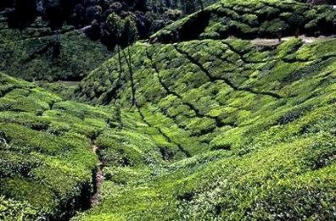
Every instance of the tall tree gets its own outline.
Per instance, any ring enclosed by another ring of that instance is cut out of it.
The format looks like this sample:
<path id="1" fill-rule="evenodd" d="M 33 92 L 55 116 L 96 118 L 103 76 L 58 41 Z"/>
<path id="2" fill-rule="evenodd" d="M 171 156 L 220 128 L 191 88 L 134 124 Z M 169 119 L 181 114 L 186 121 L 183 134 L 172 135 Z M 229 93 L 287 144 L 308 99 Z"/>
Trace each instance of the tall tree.
<path id="1" fill-rule="evenodd" d="M 136 19 L 132 16 L 128 16 L 124 19 L 123 26 L 123 27 L 121 35 L 121 45 L 122 47 L 126 47 L 136 41 L 138 34 L 138 33 L 136 25 Z"/>
<path id="2" fill-rule="evenodd" d="M 1 0 L 0 3 L 0 10 L 1 8 L 12 7 L 13 5 L 13 1 L 11 0 Z"/>
<path id="3" fill-rule="evenodd" d="M 120 45 L 122 32 L 123 32 L 123 28 L 124 26 L 123 21 L 120 16 L 119 16 L 114 12 L 110 14 L 107 19 L 106 22 L 107 32 L 108 30 L 109 34 L 110 41 L 112 41 L 112 44 L 116 45 Z"/>
<path id="4" fill-rule="evenodd" d="M 183 5 L 184 11 L 185 14 L 189 14 L 195 11 L 196 9 L 194 0 L 184 0 L 182 1 Z"/>
<path id="5" fill-rule="evenodd" d="M 122 70 L 121 51 L 121 43 L 122 35 L 124 27 L 124 22 L 121 18 L 120 16 L 119 16 L 114 12 L 110 14 L 107 19 L 106 24 L 109 34 L 109 38 L 112 43 L 113 46 L 116 46 L 117 50 L 118 58 L 119 71 L 119 75 L 117 80 L 117 84 L 116 88 L 118 88 L 121 82 L 122 75 L 123 69 Z"/>
<path id="6" fill-rule="evenodd" d="M 136 103 L 135 92 L 136 94 L 134 80 L 133 76 L 134 74 L 132 64 L 133 66 L 132 58 L 129 45 L 136 41 L 138 35 L 136 25 L 135 19 L 131 16 L 127 16 L 124 21 L 124 24 L 122 36 L 123 41 L 123 46 L 128 47 L 124 50 L 124 54 L 125 58 L 129 71 L 131 84 L 132 96 L 132 107 L 137 105 Z M 125 50 L 127 50 L 127 57 L 125 54 Z"/>

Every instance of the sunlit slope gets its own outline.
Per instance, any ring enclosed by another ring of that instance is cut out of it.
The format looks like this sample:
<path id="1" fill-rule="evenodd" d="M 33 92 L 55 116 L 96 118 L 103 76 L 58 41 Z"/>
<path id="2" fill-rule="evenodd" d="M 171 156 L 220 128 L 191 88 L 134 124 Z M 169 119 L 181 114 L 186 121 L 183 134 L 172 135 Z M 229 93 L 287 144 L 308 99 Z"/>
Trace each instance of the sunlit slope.
<path id="1" fill-rule="evenodd" d="M 245 39 L 251 39 L 259 37 L 268 38 L 277 38 L 286 36 L 305 35 L 314 36 L 335 34 L 336 16 L 336 12 L 331 5 L 314 5 L 288 0 L 281 1 L 277 0 L 223 0 L 201 11 L 195 13 L 175 22 L 152 35 L 150 39 L 153 42 L 169 43 L 197 39 L 221 39 L 233 36 Z"/>
<path id="2" fill-rule="evenodd" d="M 152 166 L 149 171 L 130 166 L 105 170 L 107 178 L 102 191 L 102 203 L 78 219 L 86 220 L 133 219 L 137 220 L 170 219 L 247 219 L 251 218 L 272 219 L 296 219 L 300 218 L 325 219 L 335 218 L 336 185 L 335 168 L 335 94 L 336 40 L 320 41 L 304 45 L 299 39 L 292 39 L 276 47 L 253 46 L 249 41 L 233 40 L 204 40 L 162 45 L 158 44 L 151 45 L 139 43 L 130 48 L 131 60 L 127 51 L 121 53 L 121 68 L 117 55 L 94 71 L 83 81 L 78 92 L 81 98 L 94 103 L 118 105 L 122 114 L 130 110 L 138 111 L 148 128 L 153 127 L 159 128 L 169 142 L 178 145 L 187 158 L 163 167 Z"/>
<path id="3" fill-rule="evenodd" d="M 257 37 L 277 38 L 284 34 L 288 35 L 305 34 L 311 35 L 332 34 L 336 12 L 328 6 L 314 6 L 288 1 L 239 1 L 221 2 L 172 25 L 154 35 L 151 39 L 152 44 L 139 42 L 122 51 L 91 72 L 80 84 L 76 91 L 77 98 L 87 104 L 66 100 L 33 84 L 0 74 L 0 219 L 16 220 L 22 216 L 26 221 L 47 218 L 59 220 L 195 220 L 295 220 L 303 219 L 332 220 L 336 218 L 336 123 L 335 119 L 336 103 L 336 40 L 318 40 L 311 44 L 292 38 L 280 44 L 250 41 L 239 40 L 231 36 L 249 39 Z M 97 188 L 96 172 L 99 166 L 102 170 L 103 177 L 96 204 L 90 209 L 91 198 Z M 92 151 L 97 147 L 97 155 Z"/>
<path id="4" fill-rule="evenodd" d="M 150 165 L 156 165 L 167 164 L 168 160 L 184 159 L 185 155 L 177 145 L 166 140 L 160 130 L 154 127 L 148 127 L 137 112 L 121 111 L 117 107 L 107 106 L 92 106 L 72 101 L 63 100 L 58 96 L 38 87 L 34 84 L 13 78 L 0 73 L 0 187 L 0 220 L 16 220 L 20 219 L 29 220 L 49 219 L 54 220 L 67 220 L 74 215 L 76 211 L 88 209 L 91 203 L 91 197 L 96 191 L 97 180 L 95 180 L 95 174 L 98 166 L 118 167 L 122 168 L 131 166 L 143 171 L 149 171 Z M 98 146 L 98 156 L 95 155 L 93 149 Z"/>
<path id="5" fill-rule="evenodd" d="M 66 219 L 73 214 L 75 210 L 88 207 L 90 194 L 94 191 L 92 184 L 92 174 L 98 161 L 91 149 L 91 140 L 103 130 L 108 127 L 109 112 L 92 107 L 62 100 L 56 95 L 50 93 L 30 83 L 15 79 L 0 73 L 0 155 L 0 219 L 9 220 L 16 220 L 21 218 L 25 220 L 36 220 L 42 217 L 54 219 Z"/>

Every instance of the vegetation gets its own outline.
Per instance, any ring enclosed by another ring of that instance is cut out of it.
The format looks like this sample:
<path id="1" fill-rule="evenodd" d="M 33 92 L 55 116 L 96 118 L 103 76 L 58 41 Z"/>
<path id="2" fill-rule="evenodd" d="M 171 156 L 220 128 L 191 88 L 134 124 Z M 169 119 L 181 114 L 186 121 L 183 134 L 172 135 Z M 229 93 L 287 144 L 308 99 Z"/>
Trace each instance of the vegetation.
<path id="1" fill-rule="evenodd" d="M 54 0 L 25 0 L 7 1 L 2 0 L 0 4 L 0 8 L 13 8 L 7 13 L 11 27 L 23 28 L 30 24 L 39 16 L 48 22 L 48 26 L 54 30 L 61 29 L 63 24 L 73 25 L 77 30 L 82 28 L 91 39 L 100 40 L 111 49 L 117 44 L 113 40 L 114 33 L 108 29 L 107 20 L 111 13 L 117 14 L 123 20 L 128 17 L 132 17 L 136 24 L 137 31 L 142 39 L 146 38 L 150 35 L 167 25 L 178 19 L 183 15 L 192 13 L 198 9 L 216 1 L 214 0 L 167 0 L 163 1 L 157 0 L 124 0 L 112 1 L 108 0 L 102 1 L 71 0 L 72 1 Z"/>
<path id="2" fill-rule="evenodd" d="M 153 35 L 149 41 L 135 41 L 139 35 L 134 17 L 111 13 L 106 22 L 117 46 L 115 55 L 94 69 L 89 63 L 86 70 L 92 70 L 78 83 L 63 81 L 49 83 L 45 81 L 29 82 L 0 73 L 0 220 L 171 220 L 333 220 L 336 216 L 336 137 L 335 105 L 336 85 L 336 38 L 316 39 L 312 44 L 294 37 L 278 42 L 277 38 L 285 35 L 329 33 L 324 24 L 334 25 L 334 11 L 328 6 L 313 6 L 291 1 L 228 0 L 218 3 L 178 21 Z M 101 45 L 88 41 L 87 51 L 92 61 L 98 62 L 103 58 Z M 20 69 L 15 65 L 6 69 L 8 74 L 24 77 L 39 73 L 37 69 Z M 255 37 L 273 37 L 277 43 L 271 45 L 249 41 Z M 23 53 L 13 47 L 13 54 L 6 55 L 4 62 L 17 61 L 11 55 Z M 84 64 L 73 60 L 80 68 Z M 11 28 L 7 33 L 15 33 Z"/>
<path id="3" fill-rule="evenodd" d="M 274 0 L 270 1 L 242 0 L 231 0 L 227 1 L 221 1 L 203 10 L 190 15 L 164 28 L 150 37 L 152 42 L 170 43 L 180 41 L 185 41 L 195 39 L 223 39 L 232 36 L 238 37 L 244 39 L 253 39 L 258 37 L 275 38 L 287 36 L 296 36 L 304 34 L 310 36 L 329 35 L 334 33 L 336 12 L 331 6 L 325 5 L 319 5 L 315 6 L 295 1 L 282 1 Z"/>
<path id="4" fill-rule="evenodd" d="M 66 219 L 74 214 L 74 210 L 89 208 L 88 199 L 93 191 L 92 180 L 92 174 L 95 169 L 98 160 L 92 151 L 91 143 L 93 138 L 98 135 L 100 131 L 108 127 L 108 121 L 112 116 L 109 109 L 103 108 L 97 108 L 86 105 L 68 101 L 64 101 L 59 97 L 44 90 L 31 83 L 26 82 L 1 74 L 0 79 L 1 84 L 0 95 L 0 145 L 1 149 L 0 168 L 0 190 L 1 194 L 0 219 L 11 220 L 23 219 L 36 220 L 40 217 L 44 217 Z"/>
<path id="5" fill-rule="evenodd" d="M 136 107 L 132 107 L 132 86 L 125 59 L 122 74 L 117 67 L 118 58 L 114 57 L 90 74 L 80 85 L 79 97 L 97 104 L 108 103 L 121 105 L 121 116 L 131 114 L 130 108 L 141 116 L 143 127 L 158 129 L 165 139 L 176 147 L 160 147 L 163 159 L 167 160 L 166 164 L 153 165 L 153 160 L 142 161 L 148 154 L 143 155 L 139 152 L 152 144 L 140 144 L 138 140 L 124 142 L 128 144 L 137 143 L 136 147 L 126 148 L 110 138 L 118 140 L 118 132 L 112 132 L 98 139 L 106 151 L 108 161 L 104 170 L 106 177 L 102 191 L 102 203 L 78 218 L 85 220 L 134 219 L 138 220 L 175 219 L 200 219 L 209 220 L 218 218 L 239 220 L 243 218 L 260 219 L 298 219 L 322 217 L 328 219 L 334 217 L 335 190 L 334 167 L 335 142 L 333 137 L 334 87 L 333 75 L 336 62 L 334 52 L 335 40 L 320 41 L 306 46 L 301 40 L 293 38 L 273 49 L 254 46 L 250 42 L 236 39 L 220 40 L 197 40 L 177 44 L 155 45 L 137 43 L 131 49 L 136 100 Z M 128 161 L 117 155 L 111 158 L 117 146 L 128 156 Z M 126 135 L 124 139 L 130 139 L 131 135 Z"/>
<path id="6" fill-rule="evenodd" d="M 28 28 L 22 30 L 9 28 L 7 18 L 0 15 L 0 70 L 13 76 L 20 77 L 27 80 L 45 80 L 49 81 L 64 80 L 78 81 L 84 77 L 87 73 L 95 68 L 109 57 L 112 54 L 103 46 L 86 38 L 84 34 L 74 31 L 72 27 L 66 26 L 56 34 L 48 27 L 46 23 L 38 19 Z"/>

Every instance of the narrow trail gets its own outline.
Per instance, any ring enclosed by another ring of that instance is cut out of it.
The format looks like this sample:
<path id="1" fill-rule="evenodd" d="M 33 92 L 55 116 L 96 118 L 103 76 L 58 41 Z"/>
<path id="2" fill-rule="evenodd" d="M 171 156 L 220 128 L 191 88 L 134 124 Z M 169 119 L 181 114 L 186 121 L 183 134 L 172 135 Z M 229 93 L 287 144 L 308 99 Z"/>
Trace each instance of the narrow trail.
<path id="1" fill-rule="evenodd" d="M 72 86 L 77 86 L 82 82 L 78 80 L 71 81 L 69 80 L 58 80 L 60 81 L 56 81 L 56 83 L 65 84 L 63 85 Z"/>
<path id="2" fill-rule="evenodd" d="M 90 205 L 91 207 L 95 206 L 99 203 L 100 199 L 100 192 L 101 186 L 104 180 L 104 177 L 102 169 L 103 169 L 104 165 L 100 159 L 99 158 L 99 148 L 97 145 L 93 145 L 92 148 L 92 150 L 97 157 L 98 157 L 99 161 L 96 166 L 96 170 L 93 175 L 93 189 L 94 191 L 91 197 L 90 198 Z"/>
<path id="3" fill-rule="evenodd" d="M 279 42 L 279 39 L 267 38 L 258 38 L 251 40 L 251 42 L 253 45 L 260 46 L 276 46 L 280 44 L 285 41 L 287 41 L 291 39 L 296 36 L 292 36 L 288 37 L 283 37 Z M 336 37 L 336 35 L 326 36 L 320 35 L 322 36 L 314 37 L 310 37 L 303 35 L 299 36 L 297 38 L 302 40 L 303 43 L 308 44 L 313 43 L 319 40 L 328 40 L 335 39 Z"/>

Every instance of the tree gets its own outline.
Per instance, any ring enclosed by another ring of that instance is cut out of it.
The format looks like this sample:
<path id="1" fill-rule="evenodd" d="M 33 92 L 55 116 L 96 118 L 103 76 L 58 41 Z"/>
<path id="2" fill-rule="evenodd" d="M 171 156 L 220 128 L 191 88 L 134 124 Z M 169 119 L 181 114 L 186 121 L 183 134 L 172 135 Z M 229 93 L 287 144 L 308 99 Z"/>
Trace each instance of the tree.
<path id="1" fill-rule="evenodd" d="M 53 58 L 58 58 L 61 52 L 61 47 L 60 34 L 56 32 L 55 33 L 54 37 L 50 43 L 50 44 L 52 47 Z"/>
<path id="2" fill-rule="evenodd" d="M 309 0 L 306 2 L 314 5 L 327 4 L 328 4 L 328 1 L 326 0 Z"/>
<path id="3" fill-rule="evenodd" d="M 119 77 L 118 82 L 121 78 L 122 69 L 121 58 L 120 52 L 121 48 L 127 48 L 123 52 L 124 57 L 128 67 L 130 76 L 132 95 L 132 106 L 136 105 L 135 104 L 135 90 L 133 76 L 132 59 L 129 47 L 128 46 L 132 43 L 136 41 L 138 34 L 135 18 L 131 16 L 127 16 L 123 21 L 121 17 L 114 13 L 111 13 L 107 19 L 106 25 L 108 30 L 110 34 L 111 41 L 113 41 L 117 48 L 119 68 Z M 125 51 L 127 50 L 127 56 Z"/>
<path id="4" fill-rule="evenodd" d="M 124 27 L 123 21 L 120 16 L 119 16 L 115 13 L 111 13 L 108 17 L 106 22 L 106 26 L 110 34 L 111 40 L 113 42 L 112 44 L 117 46 L 117 49 L 120 75 L 121 75 L 122 69 L 120 51 L 120 46 L 121 36 L 123 31 L 123 27 Z M 122 76 L 119 76 L 119 80 L 120 78 Z"/>
<path id="5" fill-rule="evenodd" d="M 135 0 L 135 4 L 134 8 L 138 10 L 143 12 L 147 11 L 147 1 L 145 0 L 137 0 L 136 2 Z"/>
<path id="6" fill-rule="evenodd" d="M 136 41 L 138 34 L 135 18 L 131 16 L 127 16 L 124 21 L 123 27 L 121 35 L 121 42 L 120 42 L 122 47 L 126 47 Z"/>
<path id="7" fill-rule="evenodd" d="M 195 3 L 194 0 L 183 0 L 182 3 L 184 8 L 184 12 L 185 14 L 189 14 L 195 11 L 196 11 Z"/>
<path id="8" fill-rule="evenodd" d="M 61 0 L 46 0 L 44 1 L 45 13 L 45 17 L 49 22 L 50 27 L 54 30 L 59 29 L 62 27 L 64 20 L 64 15 L 62 9 Z"/>
<path id="9" fill-rule="evenodd" d="M 132 59 L 129 47 L 129 45 L 136 41 L 138 35 L 137 32 L 136 23 L 134 18 L 130 16 L 127 16 L 124 21 L 124 25 L 122 35 L 123 42 L 123 46 L 127 47 L 127 50 L 128 56 L 125 55 L 125 50 L 123 51 L 124 53 L 125 58 L 129 71 L 131 84 L 132 96 L 132 107 L 136 106 L 135 91 L 135 86 L 133 76 Z"/>
<path id="10" fill-rule="evenodd" d="M 12 7 L 13 5 L 13 1 L 9 0 L 1 0 L 0 3 L 0 9 L 8 7 Z"/>
<path id="11" fill-rule="evenodd" d="M 123 31 L 123 25 L 124 27 L 123 21 L 120 16 L 119 16 L 115 13 L 111 13 L 108 17 L 106 23 L 106 25 L 107 29 L 110 34 L 110 40 L 114 42 L 112 43 L 115 45 L 120 45 L 121 36 Z"/>

